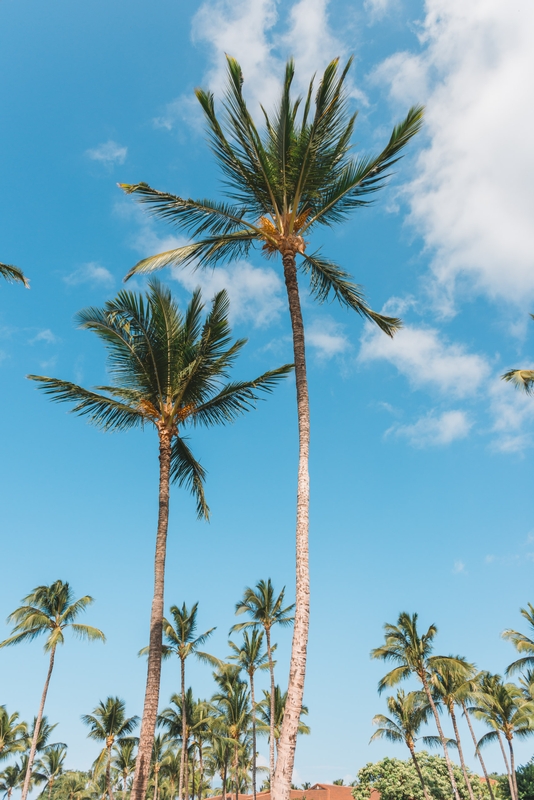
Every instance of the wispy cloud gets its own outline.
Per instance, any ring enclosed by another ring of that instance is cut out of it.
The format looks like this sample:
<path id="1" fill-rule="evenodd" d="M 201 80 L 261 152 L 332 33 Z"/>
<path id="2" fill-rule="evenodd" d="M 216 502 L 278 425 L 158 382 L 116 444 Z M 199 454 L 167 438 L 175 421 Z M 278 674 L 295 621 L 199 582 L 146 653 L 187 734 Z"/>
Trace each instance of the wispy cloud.
<path id="1" fill-rule="evenodd" d="M 372 23 L 382 19 L 391 11 L 391 9 L 397 5 L 398 0 L 364 0 L 364 8 L 370 18 L 370 22 Z"/>
<path id="2" fill-rule="evenodd" d="M 86 150 L 86 155 L 91 159 L 102 163 L 106 166 L 110 167 L 116 164 L 123 164 L 126 160 L 128 149 L 112 140 L 108 140 L 107 142 L 100 144 L 97 148 Z"/>
<path id="3" fill-rule="evenodd" d="M 453 442 L 467 437 L 473 424 L 466 413 L 461 410 L 452 410 L 437 414 L 432 411 L 413 424 L 401 425 L 394 425 L 386 431 L 386 436 L 392 435 L 406 439 L 412 446 L 420 448 L 449 445 Z"/>
<path id="4" fill-rule="evenodd" d="M 453 569 L 452 570 L 453 574 L 466 574 L 466 564 L 461 560 L 456 560 L 454 563 Z"/>
<path id="5" fill-rule="evenodd" d="M 70 286 L 75 286 L 83 284 L 89 284 L 95 286 L 111 287 L 115 284 L 115 279 L 110 271 L 96 262 L 90 262 L 83 265 L 64 277 L 63 279 L 66 284 Z"/>
<path id="6" fill-rule="evenodd" d="M 49 329 L 44 329 L 36 334 L 33 338 L 29 340 L 29 343 L 32 344 L 40 342 L 43 342 L 47 344 L 51 344 L 55 343 L 59 341 L 57 336 Z"/>
<path id="7" fill-rule="evenodd" d="M 313 348 L 320 359 L 326 360 L 346 352 L 350 347 L 350 343 L 343 331 L 343 326 L 327 316 L 324 316 L 320 319 L 316 319 L 306 326 L 306 342 Z"/>

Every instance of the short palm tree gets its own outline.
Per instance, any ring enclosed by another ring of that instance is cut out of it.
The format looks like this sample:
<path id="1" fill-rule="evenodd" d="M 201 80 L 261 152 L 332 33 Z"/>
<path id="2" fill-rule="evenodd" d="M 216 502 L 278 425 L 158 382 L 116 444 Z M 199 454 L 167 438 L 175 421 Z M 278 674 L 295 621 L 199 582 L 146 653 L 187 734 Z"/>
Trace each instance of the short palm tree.
<path id="1" fill-rule="evenodd" d="M 123 800 L 126 800 L 128 788 L 128 781 L 135 769 L 135 750 L 137 746 L 137 741 L 133 736 L 117 742 L 114 747 L 112 764 L 115 769 L 121 776 L 122 784 Z"/>
<path id="2" fill-rule="evenodd" d="M 243 641 L 240 647 L 230 640 L 229 645 L 233 652 L 229 659 L 236 662 L 247 674 L 249 678 L 251 699 L 252 731 L 252 776 L 253 800 L 256 800 L 256 727 L 256 704 L 255 697 L 254 676 L 257 670 L 265 670 L 270 668 L 268 653 L 263 648 L 263 631 L 253 629 L 250 633 L 246 628 L 243 632 Z"/>
<path id="3" fill-rule="evenodd" d="M 45 753 L 54 748 L 61 747 L 68 747 L 64 742 L 50 742 L 50 738 L 58 723 L 49 723 L 46 715 L 43 715 L 39 725 L 39 729 L 37 737 L 36 748 L 36 753 Z M 37 723 L 37 717 L 34 717 L 32 724 L 28 732 L 27 745 L 27 749 L 31 748 L 31 743 L 35 734 Z"/>
<path id="4" fill-rule="evenodd" d="M 15 753 L 26 750 L 27 724 L 19 720 L 19 714 L 15 712 L 9 715 L 5 705 L 0 705 L 0 761 L 5 760 Z"/>
<path id="5" fill-rule="evenodd" d="M 502 380 L 509 382 L 515 385 L 515 387 L 524 390 L 527 394 L 531 394 L 534 390 L 534 370 L 524 369 L 512 369 L 501 376 Z M 534 319 L 534 314 L 530 314 L 531 318 Z"/>
<path id="6" fill-rule="evenodd" d="M 379 726 L 372 736 L 370 740 L 383 739 L 393 742 L 403 742 L 408 748 L 422 787 L 425 800 L 431 800 L 419 763 L 416 756 L 415 743 L 421 726 L 427 722 L 432 710 L 424 692 L 414 691 L 407 694 L 400 688 L 395 697 L 391 696 L 385 699 L 391 717 L 379 714 L 373 718 L 373 724 Z M 431 746 L 440 741 L 438 737 L 421 737 L 424 743 Z"/>
<path id="7" fill-rule="evenodd" d="M 288 61 L 280 99 L 275 114 L 266 117 L 264 129 L 259 132 L 243 97 L 243 74 L 235 59 L 228 57 L 228 88 L 222 104 L 224 119 L 218 120 L 213 95 L 200 89 L 195 92 L 205 114 L 213 151 L 224 175 L 229 202 L 188 199 L 155 190 L 144 183 L 121 186 L 151 208 L 152 212 L 190 234 L 192 243 L 142 260 L 128 274 L 147 273 L 169 265 L 208 268 L 220 262 L 247 255 L 251 247 L 260 247 L 265 258 L 281 258 L 292 328 L 297 398 L 299 445 L 296 534 L 296 617 L 291 659 L 288 710 L 280 743 L 279 764 L 273 786 L 273 798 L 288 797 L 293 767 L 296 731 L 303 696 L 309 619 L 309 582 L 308 553 L 310 420 L 304 332 L 297 270 L 309 279 L 311 292 L 320 303 L 332 295 L 344 306 L 377 324 L 389 336 L 400 326 L 399 320 L 375 313 L 366 303 L 360 287 L 351 280 L 351 275 L 319 251 L 309 252 L 307 237 L 320 228 L 331 227 L 370 202 L 370 195 L 384 186 L 386 175 L 422 124 L 422 107 L 411 108 L 404 120 L 395 127 L 385 148 L 376 156 L 351 157 L 350 150 L 356 115 L 349 114 L 346 81 L 351 60 L 340 73 L 337 59 L 327 66 L 314 97 L 313 79 L 304 102 L 291 96 L 294 62 Z"/>
<path id="8" fill-rule="evenodd" d="M 519 671 L 524 671 L 534 668 L 534 640 L 531 638 L 513 629 L 506 629 L 502 634 L 503 638 L 511 642 L 522 657 L 510 664 L 506 671 L 507 676 Z M 528 602 L 527 608 L 520 609 L 520 613 L 526 620 L 534 632 L 534 606 Z"/>
<path id="9" fill-rule="evenodd" d="M 437 707 L 431 689 L 430 679 L 433 671 L 447 665 L 453 669 L 457 660 L 452 657 L 432 656 L 433 640 L 437 633 L 437 626 L 431 625 L 425 634 L 419 634 L 417 627 L 418 615 L 401 612 L 396 625 L 385 623 L 385 643 L 371 651 L 371 657 L 388 662 L 397 663 L 396 667 L 384 676 L 379 683 L 379 693 L 414 675 L 420 680 L 434 717 L 443 748 L 449 776 L 455 800 L 461 800 L 457 787 L 447 746 L 448 741 L 443 732 Z M 458 662 L 459 669 L 463 666 Z"/>
<path id="10" fill-rule="evenodd" d="M 87 774 L 79 771 L 70 771 L 63 774 L 60 779 L 60 788 L 58 784 L 58 796 L 63 800 L 92 800 L 90 792 L 87 785 Z"/>
<path id="11" fill-rule="evenodd" d="M 132 789 L 132 800 L 144 800 L 149 773 L 150 758 L 156 723 L 159 696 L 164 605 L 164 577 L 171 480 L 190 489 L 196 498 L 198 516 L 208 517 L 203 487 L 205 472 L 193 455 L 182 432 L 186 426 L 226 424 L 253 408 L 260 392 L 269 392 L 292 368 L 288 365 L 266 373 L 251 381 L 226 382 L 231 369 L 244 344 L 244 340 L 232 341 L 228 319 L 229 303 L 225 291 L 217 293 L 204 321 L 200 291 L 195 292 L 183 315 L 168 289 L 153 280 L 146 295 L 122 291 L 102 309 L 90 308 L 78 313 L 79 326 L 93 331 L 102 339 L 108 351 L 108 365 L 115 385 L 97 387 L 97 391 L 90 391 L 70 382 L 42 376 L 30 376 L 54 401 L 74 403 L 73 413 L 88 416 L 92 423 L 105 430 L 126 430 L 147 425 L 155 427 L 159 442 L 159 501 L 154 574 L 154 591 L 151 612 L 146 690 L 135 774 Z"/>
<path id="12" fill-rule="evenodd" d="M 105 763 L 106 789 L 109 800 L 113 800 L 111 774 L 113 745 L 129 740 L 140 719 L 136 716 L 127 718 L 125 712 L 125 702 L 119 698 L 110 696 L 104 701 L 100 701 L 92 714 L 82 715 L 81 719 L 89 728 L 88 738 L 104 743 L 104 747 L 95 762 L 95 770 Z"/>
<path id="13" fill-rule="evenodd" d="M 54 665 L 57 646 L 65 643 L 64 633 L 69 630 L 80 639 L 105 641 L 105 635 L 98 629 L 75 621 L 93 602 L 93 598 L 87 595 L 75 600 L 73 592 L 68 583 L 58 580 L 48 586 L 39 586 L 23 599 L 23 605 L 9 615 L 8 623 L 15 624 L 11 636 L 0 644 L 0 648 L 34 640 L 41 636 L 46 636 L 44 651 L 49 654 L 49 667 L 34 728 L 21 800 L 26 800 L 29 789 L 33 766 L 48 689 Z"/>
<path id="14" fill-rule="evenodd" d="M 272 722 L 272 728 L 270 732 L 270 780 L 273 780 L 275 769 L 274 721 L 275 717 L 275 691 L 274 664 L 272 655 L 273 647 L 271 640 L 271 632 L 274 625 L 280 625 L 285 627 L 293 623 L 294 618 L 291 613 L 295 607 L 294 604 L 284 607 L 285 586 L 277 597 L 270 578 L 266 581 L 262 579 L 256 585 L 255 589 L 247 586 L 244 591 L 242 600 L 236 604 L 236 615 L 248 614 L 250 618 L 245 622 L 235 624 L 230 631 L 237 631 L 247 628 L 263 629 L 265 633 L 270 676 L 271 692 L 270 691 L 271 705 L 270 715 Z"/>
<path id="15" fill-rule="evenodd" d="M 217 723 L 222 736 L 230 741 L 233 752 L 232 767 L 235 792 L 235 800 L 238 800 L 240 783 L 239 766 L 239 757 L 246 744 L 246 737 L 251 719 L 250 710 L 250 696 L 246 683 L 239 678 L 232 677 L 229 681 L 219 683 L 220 689 L 212 698 L 212 702 L 216 707 L 218 711 Z"/>
<path id="16" fill-rule="evenodd" d="M 45 777 L 46 784 L 42 793 L 46 792 L 49 800 L 50 800 L 55 781 L 63 772 L 64 763 L 67 753 L 67 748 L 63 745 L 57 745 L 53 747 L 50 747 L 36 763 L 36 767 L 39 773 Z"/>
<path id="17" fill-rule="evenodd" d="M 259 715 L 258 731 L 264 734 L 268 734 L 273 739 L 278 751 L 281 732 L 286 709 L 287 699 L 287 691 L 282 693 L 280 686 L 276 684 L 274 695 L 274 704 L 271 692 L 263 690 L 264 698 L 258 705 Z M 298 735 L 309 735 L 311 731 L 310 727 L 300 719 L 297 731 Z M 301 709 L 301 717 L 308 715 L 308 707 L 302 704 Z M 274 706 L 274 716 L 271 714 Z"/>
<path id="18" fill-rule="evenodd" d="M 20 268 L 2 263 L 0 263 L 0 277 L 11 283 L 16 283 L 14 282 L 22 283 L 26 288 L 30 288 L 28 279 L 24 275 Z"/>
<path id="19" fill-rule="evenodd" d="M 21 766 L 17 764 L 6 766 L 0 774 L 0 792 L 3 792 L 3 796 L 6 800 L 10 800 L 13 790 L 20 786 L 21 778 Z"/>

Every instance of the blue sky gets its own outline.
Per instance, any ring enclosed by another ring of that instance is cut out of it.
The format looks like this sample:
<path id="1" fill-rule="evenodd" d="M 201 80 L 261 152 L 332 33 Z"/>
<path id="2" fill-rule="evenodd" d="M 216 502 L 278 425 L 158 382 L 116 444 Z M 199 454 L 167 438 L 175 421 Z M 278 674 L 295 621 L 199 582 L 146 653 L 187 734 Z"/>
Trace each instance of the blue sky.
<path id="1" fill-rule="evenodd" d="M 141 713 L 145 664 L 135 654 L 146 643 L 156 514 L 157 450 L 153 432 L 104 435 L 39 395 L 24 376 L 36 372 L 94 385 L 105 380 L 105 357 L 99 343 L 73 327 L 74 313 L 111 297 L 134 262 L 178 241 L 173 229 L 149 219 L 115 184 L 141 181 L 185 196 L 220 196 L 221 189 L 192 93 L 197 84 L 221 92 L 225 51 L 241 60 L 251 106 L 273 104 L 286 56 L 295 56 L 300 88 L 333 57 L 355 55 L 350 94 L 360 115 L 354 143 L 358 151 L 377 150 L 412 102 L 427 103 L 427 124 L 375 205 L 315 242 L 362 283 L 373 307 L 401 314 L 406 328 L 392 341 L 334 305 L 318 306 L 304 293 L 312 415 L 311 538 L 312 616 L 306 696 L 312 735 L 299 741 L 295 781 L 325 781 L 354 775 L 365 762 L 403 751 L 381 744 L 368 745 L 372 716 L 385 708 L 375 689 L 384 669 L 367 655 L 401 610 L 419 611 L 422 626 L 438 624 L 437 652 L 463 654 L 483 668 L 501 672 L 514 656 L 499 634 L 506 627 L 523 627 L 518 608 L 533 600 L 534 530 L 531 520 L 534 403 L 498 379 L 506 369 L 533 364 L 534 254 L 530 90 L 534 12 L 527 0 L 510 4 L 497 0 L 363 0 L 302 0 L 282 5 L 274 0 L 142 3 L 95 0 L 90 4 L 5 0 L 0 5 L 1 176 L 0 259 L 24 268 L 33 288 L 0 285 L 0 372 L 2 383 L 2 621 L 32 587 L 61 578 L 96 600 L 86 619 L 107 634 L 106 646 L 69 641 L 59 654 L 46 709 L 60 739 L 69 743 L 69 767 L 88 767 L 96 753 L 79 718 L 110 693 L 125 698 L 129 713 Z M 207 469 L 212 523 L 197 523 L 191 499 L 179 489 L 173 490 L 166 592 L 168 604 L 199 601 L 201 630 L 217 625 L 210 651 L 223 658 L 234 607 L 244 587 L 269 576 L 292 600 L 296 426 L 293 382 L 289 381 L 232 428 L 193 433 L 192 444 Z M 199 282 L 208 300 L 223 285 L 230 291 L 235 334 L 250 340 L 236 373 L 248 377 L 291 360 L 290 335 L 279 265 L 255 255 L 248 261 L 203 275 L 161 273 L 183 304 Z M 36 711 L 47 664 L 38 642 L 0 653 L 0 701 L 29 719 Z M 198 697 L 213 691 L 208 667 L 189 664 L 189 680 Z M 290 632 L 281 631 L 277 679 L 286 682 Z M 162 705 L 178 685 L 177 664 L 164 665 Z M 500 754 L 488 748 L 488 764 L 501 771 Z M 518 746 L 519 762 L 531 757 L 531 741 Z"/>

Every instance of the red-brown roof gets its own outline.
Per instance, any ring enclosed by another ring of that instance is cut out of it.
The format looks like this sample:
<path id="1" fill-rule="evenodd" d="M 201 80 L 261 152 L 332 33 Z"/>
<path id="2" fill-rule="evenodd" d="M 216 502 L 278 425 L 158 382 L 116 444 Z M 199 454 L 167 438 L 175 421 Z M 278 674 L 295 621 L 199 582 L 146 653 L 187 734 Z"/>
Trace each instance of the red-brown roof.
<path id="1" fill-rule="evenodd" d="M 331 784 L 318 783 L 313 785 L 310 789 L 299 789 L 290 791 L 290 800 L 353 800 L 352 794 L 353 786 L 342 786 Z M 271 800 L 271 795 L 269 791 L 267 792 L 257 792 L 256 795 L 257 800 Z M 239 800 L 252 800 L 253 794 L 239 794 Z M 370 800 L 379 800 L 379 793 L 373 789 L 370 796 Z M 226 800 L 235 800 L 235 794 L 227 793 Z M 222 796 L 220 795 L 209 799 L 212 800 L 222 800 Z"/>

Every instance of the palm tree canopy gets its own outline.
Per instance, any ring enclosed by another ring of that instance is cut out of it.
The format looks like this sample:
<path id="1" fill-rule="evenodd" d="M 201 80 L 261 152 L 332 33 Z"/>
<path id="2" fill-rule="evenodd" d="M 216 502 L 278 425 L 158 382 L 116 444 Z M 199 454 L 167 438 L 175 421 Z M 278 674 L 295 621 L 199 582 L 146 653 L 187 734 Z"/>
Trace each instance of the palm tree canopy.
<path id="1" fill-rule="evenodd" d="M 505 381 L 510 382 L 515 385 L 515 387 L 524 390 L 527 394 L 531 394 L 534 390 L 534 370 L 524 369 L 512 369 L 501 376 L 501 379 Z M 534 314 L 530 314 L 531 318 L 534 319 Z M 532 608 L 532 607 L 529 603 L 529 607 Z"/>
<path id="2" fill-rule="evenodd" d="M 177 654 L 181 660 L 185 660 L 189 655 L 194 654 L 198 659 L 217 665 L 219 660 L 198 649 L 204 645 L 216 628 L 212 628 L 200 635 L 196 636 L 197 623 L 198 601 L 189 610 L 184 602 L 181 608 L 175 605 L 171 606 L 170 611 L 174 624 L 168 620 L 164 618 L 163 625 L 164 644 L 162 650 L 163 656 L 167 657 L 173 653 Z"/>
<path id="3" fill-rule="evenodd" d="M 457 666 L 461 670 L 463 662 L 454 657 L 438 656 L 431 656 L 433 648 L 433 641 L 437 633 L 437 627 L 432 623 L 425 634 L 419 634 L 417 627 L 418 616 L 415 612 L 412 616 L 403 611 L 399 616 L 396 626 L 386 622 L 384 626 L 385 636 L 385 643 L 371 651 L 371 657 L 388 662 L 393 662 L 398 665 L 381 679 L 378 687 L 380 692 L 389 687 L 394 686 L 414 673 L 423 681 L 429 680 L 431 671 L 448 665 L 451 670 Z"/>
<path id="4" fill-rule="evenodd" d="M 282 693 L 280 686 L 275 685 L 274 701 L 275 714 L 274 719 L 274 735 L 275 739 L 279 739 L 284 716 L 287 697 L 287 691 Z M 271 712 L 271 695 L 270 691 L 263 690 L 264 698 L 258 705 L 259 715 L 259 720 L 257 728 L 260 733 L 270 734 Z M 300 718 L 297 733 L 307 735 L 311 733 L 311 729 Z M 301 716 L 307 716 L 309 712 L 306 705 L 302 705 L 301 710 Z"/>
<path id="5" fill-rule="evenodd" d="M 53 782 L 63 771 L 63 767 L 67 752 L 67 748 L 62 744 L 57 744 L 47 749 L 47 750 L 35 765 L 38 772 L 45 776 L 47 784 Z"/>
<path id="6" fill-rule="evenodd" d="M 451 656 L 450 660 L 446 660 L 439 664 L 434 666 L 431 672 L 430 681 L 434 696 L 437 701 L 442 701 L 449 709 L 455 704 L 461 704 L 462 700 L 468 698 L 473 690 L 472 682 L 476 672 L 475 667 L 460 656 Z"/>
<path id="7" fill-rule="evenodd" d="M 88 308 L 77 314 L 80 327 L 95 331 L 108 350 L 108 369 L 114 383 L 110 386 L 98 386 L 94 392 L 60 379 L 31 375 L 27 377 L 40 383 L 40 388 L 57 402 L 74 402 L 73 413 L 87 416 L 92 423 L 105 430 L 124 430 L 149 424 L 166 431 L 173 437 L 171 480 L 190 489 L 196 498 L 198 515 L 207 517 L 209 512 L 204 496 L 205 471 L 195 459 L 181 431 L 187 425 L 228 424 L 255 405 L 259 392 L 271 392 L 277 382 L 291 371 L 291 364 L 268 372 L 251 381 L 227 382 L 231 368 L 247 340 L 232 341 L 228 319 L 229 301 L 225 290 L 216 294 L 204 321 L 200 290 L 195 291 L 185 313 L 181 313 L 169 290 L 156 281 L 151 281 L 146 296 L 123 290 L 102 308 Z"/>
<path id="8" fill-rule="evenodd" d="M 468 710 L 492 729 L 479 740 L 478 744 L 479 748 L 495 740 L 500 732 L 510 741 L 515 736 L 522 738 L 533 734 L 532 720 L 534 711 L 534 701 L 525 699 L 523 692 L 519 687 L 512 683 L 504 683 L 499 675 L 491 675 L 485 672 L 481 677 L 478 691 L 475 696 L 474 703 Z"/>
<path id="9" fill-rule="evenodd" d="M 277 598 L 270 578 L 266 581 L 262 579 L 256 585 L 255 589 L 249 587 L 245 588 L 242 600 L 236 604 L 236 616 L 247 612 L 251 617 L 248 621 L 236 624 L 231 628 L 231 632 L 240 630 L 247 627 L 257 627 L 261 626 L 268 630 L 275 624 L 286 626 L 292 624 L 293 620 L 291 613 L 294 608 L 294 604 L 284 607 L 285 586 L 281 591 Z"/>
<path id="10" fill-rule="evenodd" d="M 74 635 L 82 639 L 105 641 L 105 636 L 99 629 L 74 622 L 93 602 L 93 598 L 87 595 L 76 600 L 69 583 L 59 580 L 48 586 L 39 586 L 23 599 L 23 605 L 10 614 L 7 621 L 14 626 L 11 636 L 0 643 L 0 648 L 32 640 L 42 635 L 46 635 L 44 647 L 45 651 L 50 651 L 58 645 L 64 643 L 64 632 L 68 627 Z"/>
<path id="11" fill-rule="evenodd" d="M 503 638 L 511 642 L 519 653 L 526 655 L 510 664 L 506 670 L 506 674 L 510 675 L 520 670 L 524 670 L 534 667 L 534 640 L 523 634 L 513 629 L 506 629 L 502 634 Z M 528 602 L 527 608 L 520 609 L 521 614 L 525 618 L 534 632 L 534 606 Z"/>
<path id="12" fill-rule="evenodd" d="M 146 273 L 169 265 L 184 266 L 191 263 L 203 267 L 246 256 L 252 246 L 260 246 L 266 257 L 287 252 L 301 255 L 300 270 L 309 277 L 311 292 L 322 303 L 332 294 L 342 304 L 372 320 L 391 336 L 401 321 L 375 313 L 366 303 L 360 287 L 351 280 L 351 276 L 318 250 L 308 254 L 306 236 L 320 226 L 330 226 L 344 219 L 349 213 L 370 203 L 372 194 L 383 187 L 390 171 L 405 146 L 421 127 L 423 107 L 412 107 L 404 120 L 395 127 L 385 148 L 378 155 L 351 157 L 351 142 L 356 116 L 349 112 L 346 79 L 352 58 L 340 72 L 337 58 L 327 66 L 313 99 L 314 83 L 312 78 L 305 100 L 292 97 L 291 90 L 294 74 L 294 62 L 288 60 L 280 99 L 275 113 L 270 116 L 262 108 L 266 122 L 261 132 L 257 129 L 243 95 L 243 77 L 241 68 L 235 59 L 227 56 L 228 86 L 222 105 L 222 119 L 217 118 L 213 94 L 200 89 L 195 91 L 206 118 L 212 151 L 223 173 L 226 191 L 231 203 L 188 199 L 155 190 L 146 184 L 120 184 L 126 193 L 132 193 L 156 215 L 188 233 L 193 241 L 189 244 L 142 260 L 127 274 Z"/>
<path id="13" fill-rule="evenodd" d="M 27 741 L 27 725 L 24 721 L 19 721 L 19 715 L 16 711 L 12 714 L 8 713 L 5 705 L 0 705 L 0 761 L 7 759 L 11 754 L 25 750 Z"/>
<path id="14" fill-rule="evenodd" d="M 28 280 L 20 269 L 16 266 L 0 263 L 0 276 L 10 283 L 16 283 L 14 282 L 22 283 L 27 288 L 31 288 Z"/>
<path id="15" fill-rule="evenodd" d="M 400 688 L 395 696 L 391 696 L 386 699 L 387 706 L 391 717 L 379 714 L 373 718 L 373 724 L 379 726 L 371 737 L 370 741 L 382 738 L 392 742 L 403 742 L 410 747 L 414 746 L 421 726 L 427 722 L 432 710 L 424 692 L 414 691 L 407 694 Z M 425 743 L 433 746 L 435 738 L 439 741 L 439 737 L 424 737 Z"/>
<path id="16" fill-rule="evenodd" d="M 81 719 L 90 729 L 87 737 L 99 741 L 104 741 L 112 745 L 115 741 L 120 741 L 130 736 L 138 723 L 139 717 L 135 716 L 127 718 L 125 712 L 125 702 L 119 698 L 110 696 L 105 701 L 101 701 L 91 714 L 82 715 Z"/>
<path id="17" fill-rule="evenodd" d="M 232 641 L 228 642 L 232 652 L 229 658 L 237 663 L 249 676 L 253 676 L 256 670 L 269 670 L 269 664 L 267 651 L 263 649 L 263 631 L 254 628 L 250 631 L 246 629 L 243 632 L 243 641 L 240 647 Z M 276 649 L 276 644 L 271 649 Z"/>

